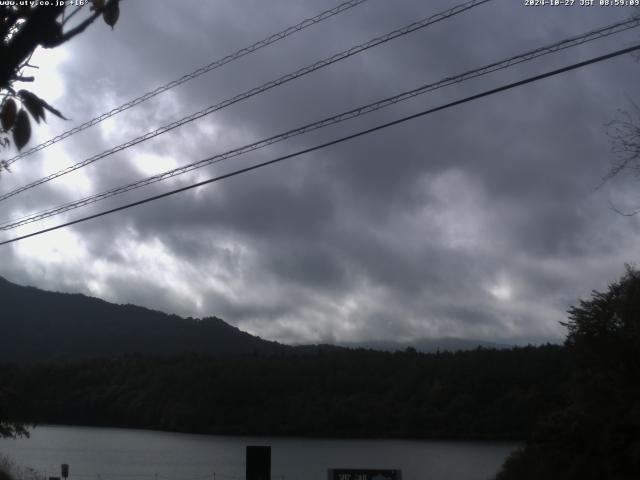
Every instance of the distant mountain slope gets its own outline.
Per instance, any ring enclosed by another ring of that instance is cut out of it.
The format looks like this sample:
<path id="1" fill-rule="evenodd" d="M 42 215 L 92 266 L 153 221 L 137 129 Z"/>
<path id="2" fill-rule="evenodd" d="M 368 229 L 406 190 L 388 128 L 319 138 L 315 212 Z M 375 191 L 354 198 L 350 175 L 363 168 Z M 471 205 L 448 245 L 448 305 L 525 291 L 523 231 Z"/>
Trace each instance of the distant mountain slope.
<path id="1" fill-rule="evenodd" d="M 349 348 L 362 348 L 390 352 L 403 351 L 410 347 L 415 348 L 417 352 L 427 353 L 431 353 L 448 351 L 453 352 L 457 351 L 472 350 L 478 347 L 496 349 L 502 349 L 511 348 L 514 346 L 499 343 L 468 339 L 448 337 L 434 339 L 424 338 L 412 341 L 402 342 L 380 340 L 376 341 L 341 343 L 339 345 Z"/>
<path id="2" fill-rule="evenodd" d="M 339 346 L 325 345 L 304 345 L 292 346 L 265 340 L 242 331 L 215 317 L 201 319 L 185 318 L 133 305 L 120 305 L 84 295 L 53 292 L 17 285 L 0 276 L 0 362 L 22 362 L 100 358 L 129 354 L 172 355 L 189 352 L 215 355 L 258 354 L 287 354 L 310 355 L 322 350 L 367 349 L 393 352 L 412 347 L 421 352 L 473 350 L 478 347 L 502 349 L 511 347 L 503 344 L 453 338 L 421 339 L 410 342 L 378 341 L 355 343 L 343 343 Z"/>
<path id="3" fill-rule="evenodd" d="M 67 360 L 104 357 L 133 353 L 168 355 L 191 352 L 226 355 L 231 354 L 272 353 L 286 352 L 294 348 L 275 342 L 267 341 L 244 332 L 215 317 L 199 320 L 171 315 L 132 305 L 119 305 L 83 295 L 50 292 L 31 287 L 18 286 L 0 276 L 0 361 L 34 361 Z"/>

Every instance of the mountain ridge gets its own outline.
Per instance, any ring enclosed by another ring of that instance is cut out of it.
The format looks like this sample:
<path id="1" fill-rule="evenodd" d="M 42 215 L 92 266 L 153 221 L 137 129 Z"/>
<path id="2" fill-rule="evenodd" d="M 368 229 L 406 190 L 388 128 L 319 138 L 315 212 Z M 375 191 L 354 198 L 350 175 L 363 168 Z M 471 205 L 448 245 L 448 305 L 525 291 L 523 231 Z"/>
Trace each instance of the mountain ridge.
<path id="1" fill-rule="evenodd" d="M 34 287 L 17 285 L 0 276 L 0 299 L 2 335 L 0 339 L 0 361 L 37 361 L 72 360 L 115 356 L 134 353 L 160 355 L 174 355 L 188 352 L 225 355 L 234 354 L 272 354 L 286 352 L 293 347 L 260 338 L 244 332 L 216 317 L 207 317 L 200 319 L 186 318 L 130 304 L 117 304 L 82 294 L 45 291 Z"/>
<path id="2" fill-rule="evenodd" d="M 0 338 L 0 362 L 32 362 L 65 361 L 139 354 L 167 356 L 188 353 L 215 355 L 296 354 L 305 355 L 314 354 L 321 350 L 366 349 L 385 351 L 399 351 L 411 347 L 421 352 L 468 350 L 476 348 L 511 348 L 503 344 L 462 339 L 420 339 L 410 342 L 377 341 L 314 345 L 288 345 L 251 335 L 215 316 L 198 319 L 171 314 L 131 304 L 119 304 L 79 293 L 66 293 L 43 290 L 36 287 L 18 285 L 0 276 L 0 327 L 2 331 Z"/>

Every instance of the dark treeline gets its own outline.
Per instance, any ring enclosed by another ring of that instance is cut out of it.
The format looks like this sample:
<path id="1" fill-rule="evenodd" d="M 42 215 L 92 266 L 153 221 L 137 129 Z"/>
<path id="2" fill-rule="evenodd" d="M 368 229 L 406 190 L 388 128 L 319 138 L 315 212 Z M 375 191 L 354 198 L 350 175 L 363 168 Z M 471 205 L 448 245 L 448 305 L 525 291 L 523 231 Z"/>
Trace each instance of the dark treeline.
<path id="1" fill-rule="evenodd" d="M 11 407 L 14 418 L 29 422 L 121 426 L 201 433 L 349 437 L 524 439 L 541 416 L 561 406 L 567 397 L 565 386 L 570 371 L 565 347 L 548 345 L 504 350 L 482 349 L 453 353 L 420 354 L 411 349 L 401 353 L 390 353 L 367 350 L 329 350 L 310 355 L 255 355 L 216 357 L 194 354 L 171 357 L 128 356 L 117 358 L 53 364 L 5 364 L 0 367 L 1 382 L 18 400 Z"/>
<path id="2" fill-rule="evenodd" d="M 640 478 L 640 270 L 629 268 L 626 275 L 618 282 L 611 284 L 606 292 L 593 291 L 591 300 L 581 301 L 569 310 L 568 335 L 565 348 L 570 362 L 569 397 L 566 405 L 543 416 L 534 427 L 525 447 L 517 451 L 508 459 L 498 477 L 499 480 L 636 480 Z"/>

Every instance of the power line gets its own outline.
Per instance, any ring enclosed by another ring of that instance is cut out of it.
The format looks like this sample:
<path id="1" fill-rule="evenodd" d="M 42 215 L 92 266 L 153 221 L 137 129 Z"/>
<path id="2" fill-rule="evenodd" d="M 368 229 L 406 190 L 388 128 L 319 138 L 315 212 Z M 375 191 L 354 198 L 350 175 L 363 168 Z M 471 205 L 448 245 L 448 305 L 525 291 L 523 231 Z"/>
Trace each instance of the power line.
<path id="1" fill-rule="evenodd" d="M 162 93 L 240 58 L 283 39 L 338 14 L 364 3 L 369 0 L 350 0 L 330 9 L 325 11 L 311 18 L 306 19 L 297 24 L 263 39 L 251 45 L 212 62 L 142 95 L 103 114 L 56 136 L 5 161 L 6 165 L 10 165 L 18 160 L 50 146 L 73 135 L 93 126 L 119 113 L 129 109 Z"/>
<path id="2" fill-rule="evenodd" d="M 552 53 L 582 44 L 636 27 L 640 26 L 640 17 L 635 17 L 592 31 L 542 47 L 454 76 L 445 78 L 437 82 L 429 84 L 320 120 L 214 156 L 103 192 L 6 222 L 0 226 L 0 230 L 8 230 L 81 207 L 145 186 L 252 151 L 259 149 L 290 138 L 370 113 L 428 92 L 513 66 Z"/>
<path id="3" fill-rule="evenodd" d="M 211 106 L 124 143 L 35 181 L 4 194 L 0 195 L 0 201 L 5 200 L 22 192 L 30 189 L 93 163 L 101 159 L 168 132 L 174 129 L 261 93 L 335 63 L 374 47 L 446 19 L 492 0 L 472 0 L 431 16 L 363 43 L 285 75 Z"/>
<path id="4" fill-rule="evenodd" d="M 100 217 L 150 202 L 205 185 L 238 175 L 324 148 L 356 138 L 433 113 L 501 92 L 531 83 L 572 70 L 632 52 L 640 50 L 640 44 L 580 62 L 512 83 L 433 108 L 389 122 L 346 136 L 264 162 L 247 167 L 203 181 L 121 206 L 28 234 L 0 242 L 0 245 L 4 245 Z"/>

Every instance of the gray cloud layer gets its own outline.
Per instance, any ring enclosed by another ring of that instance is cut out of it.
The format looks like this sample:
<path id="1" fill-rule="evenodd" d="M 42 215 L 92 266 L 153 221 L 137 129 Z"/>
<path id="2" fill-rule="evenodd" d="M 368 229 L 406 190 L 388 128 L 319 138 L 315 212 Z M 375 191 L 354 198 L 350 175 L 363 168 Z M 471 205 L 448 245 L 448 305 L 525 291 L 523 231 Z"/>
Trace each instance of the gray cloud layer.
<path id="1" fill-rule="evenodd" d="M 253 333 L 283 341 L 318 341 L 456 336 L 518 342 L 561 339 L 565 310 L 593 288 L 603 288 L 638 258 L 639 218 L 613 214 L 608 202 L 633 206 L 637 184 L 621 181 L 595 189 L 612 160 L 604 125 L 637 94 L 638 63 L 624 57 L 465 105 L 259 171 L 4 248 L 0 274 L 15 281 L 63 291 L 79 291 L 122 303 L 130 302 L 185 315 L 216 315 Z M 217 113 L 6 202 L 3 219 L 87 195 L 238 146 L 287 129 L 624 18 L 632 11 L 599 7 L 527 8 L 519 2 L 496 1 L 345 61 Z M 122 4 L 122 17 L 114 32 L 99 24 L 71 43 L 37 74 L 52 76 L 35 87 L 77 123 L 330 6 L 291 1 L 163 2 L 141 0 Z M 319 59 L 451 6 L 450 2 L 373 1 L 189 83 L 19 163 L 0 183 L 5 191 Z M 282 154 L 530 75 L 631 44 L 639 35 L 633 31 L 433 93 L 364 118 L 306 136 L 69 214 L 72 218 Z M 53 119 L 37 133 L 41 141 L 70 127 Z M 54 79 L 59 79 L 62 91 L 52 100 Z"/>

